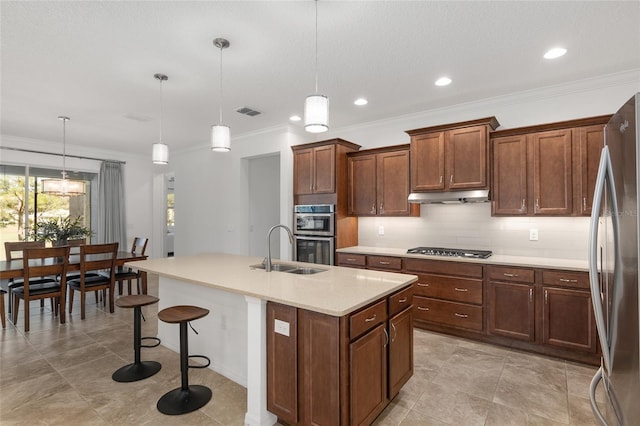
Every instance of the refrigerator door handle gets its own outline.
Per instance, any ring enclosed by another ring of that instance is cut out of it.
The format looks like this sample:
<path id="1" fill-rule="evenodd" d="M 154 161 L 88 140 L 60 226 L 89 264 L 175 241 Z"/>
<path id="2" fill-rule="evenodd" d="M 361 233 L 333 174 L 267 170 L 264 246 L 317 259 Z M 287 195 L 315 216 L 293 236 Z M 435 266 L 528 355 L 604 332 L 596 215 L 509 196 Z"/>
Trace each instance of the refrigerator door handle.
<path id="1" fill-rule="evenodd" d="M 608 424 L 602 413 L 597 405 L 596 396 L 596 390 L 598 383 L 602 380 L 603 376 L 603 371 L 601 366 L 595 374 L 592 380 L 591 380 L 589 392 L 590 394 L 590 402 L 593 414 L 602 426 L 607 426 Z"/>

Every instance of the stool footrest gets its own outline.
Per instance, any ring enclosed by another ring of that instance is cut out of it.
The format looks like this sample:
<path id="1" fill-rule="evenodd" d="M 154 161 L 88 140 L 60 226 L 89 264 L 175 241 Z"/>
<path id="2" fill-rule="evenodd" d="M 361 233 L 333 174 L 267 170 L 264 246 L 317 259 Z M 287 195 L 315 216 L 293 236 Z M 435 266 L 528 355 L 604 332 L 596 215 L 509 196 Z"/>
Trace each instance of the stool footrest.
<path id="1" fill-rule="evenodd" d="M 188 368 L 208 368 L 211 363 L 209 357 L 202 355 L 189 355 L 188 358 L 200 358 L 206 360 L 206 365 L 188 365 Z"/>
<path id="2" fill-rule="evenodd" d="M 147 348 L 152 348 L 156 347 L 160 345 L 161 341 L 159 338 L 155 337 L 141 337 L 141 341 L 148 340 L 154 340 L 156 344 L 152 344 L 146 345 L 141 344 L 140 347 Z"/>

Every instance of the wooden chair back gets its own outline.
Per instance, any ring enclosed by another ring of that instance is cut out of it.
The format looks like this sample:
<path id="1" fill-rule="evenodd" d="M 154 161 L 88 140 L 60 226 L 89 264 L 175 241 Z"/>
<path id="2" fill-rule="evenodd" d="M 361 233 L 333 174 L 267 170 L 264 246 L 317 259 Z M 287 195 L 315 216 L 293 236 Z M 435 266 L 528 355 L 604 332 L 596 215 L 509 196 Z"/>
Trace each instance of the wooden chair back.
<path id="1" fill-rule="evenodd" d="M 74 239 L 70 240 L 67 240 L 67 245 L 71 247 L 71 254 L 78 254 L 79 252 L 79 247 L 80 247 L 87 244 L 87 240 L 85 239 Z"/>
<path id="2" fill-rule="evenodd" d="M 87 274 L 92 272 L 103 271 L 104 275 L 109 274 L 112 282 L 114 282 L 115 276 L 115 265 L 119 244 L 117 243 L 95 244 L 87 244 L 80 246 L 80 277 L 81 287 L 84 287 L 84 281 Z"/>
<path id="3" fill-rule="evenodd" d="M 67 246 L 59 247 L 37 248 L 25 249 L 23 252 L 23 264 L 24 292 L 28 298 L 29 286 L 29 280 L 34 278 L 46 276 L 59 276 L 61 286 L 66 286 L 66 274 L 68 266 L 70 248 Z"/>
<path id="4" fill-rule="evenodd" d="M 23 250 L 27 249 L 38 248 L 45 248 L 45 241 L 23 241 L 19 242 L 4 242 L 6 259 L 8 261 L 15 260 L 23 258 Z"/>
<path id="5" fill-rule="evenodd" d="M 139 237 L 135 237 L 133 243 L 131 253 L 135 253 L 137 254 L 144 255 L 145 253 L 148 241 L 148 238 Z"/>

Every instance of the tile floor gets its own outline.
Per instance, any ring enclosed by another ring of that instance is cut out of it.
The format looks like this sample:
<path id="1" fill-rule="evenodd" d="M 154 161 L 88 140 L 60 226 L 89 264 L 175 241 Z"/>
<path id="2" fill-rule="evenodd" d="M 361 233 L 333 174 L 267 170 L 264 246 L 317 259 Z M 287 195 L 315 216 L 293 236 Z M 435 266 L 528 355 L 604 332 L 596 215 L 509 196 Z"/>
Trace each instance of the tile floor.
<path id="1" fill-rule="evenodd" d="M 162 363 L 162 370 L 153 377 L 135 383 L 116 383 L 110 379 L 114 370 L 132 361 L 132 310 L 116 308 L 115 314 L 110 314 L 88 297 L 87 320 L 80 320 L 78 305 L 65 325 L 59 325 L 47 307 L 42 314 L 37 303 L 32 311 L 30 333 L 24 333 L 22 316 L 15 328 L 10 322 L 0 335 L 0 425 L 146 425 L 242 425 L 246 406 L 246 389 L 208 369 L 190 370 L 190 383 L 208 385 L 213 391 L 213 400 L 198 411 L 182 416 L 165 416 L 156 410 L 156 401 L 167 391 L 180 386 L 178 354 L 161 346 L 143 350 L 142 359 L 153 359 Z M 415 374 L 374 424 L 383 425 L 595 425 L 588 399 L 588 386 L 595 369 L 591 367 L 423 331 L 415 330 Z M 143 308 L 147 321 L 143 323 L 143 335 L 155 335 L 157 306 Z M 149 276 L 149 294 L 157 294 L 157 277 Z"/>

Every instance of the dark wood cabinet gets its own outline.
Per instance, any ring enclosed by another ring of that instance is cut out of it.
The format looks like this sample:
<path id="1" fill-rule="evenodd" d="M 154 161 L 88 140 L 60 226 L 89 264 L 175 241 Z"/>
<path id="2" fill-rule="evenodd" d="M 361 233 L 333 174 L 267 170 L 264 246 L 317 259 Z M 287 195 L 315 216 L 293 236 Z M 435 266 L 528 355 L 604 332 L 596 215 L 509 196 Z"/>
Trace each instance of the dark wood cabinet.
<path id="1" fill-rule="evenodd" d="M 532 169 L 533 179 L 533 215 L 571 215 L 573 210 L 572 177 L 572 129 L 553 131 L 536 133 L 531 136 L 531 142 L 533 165 Z"/>
<path id="2" fill-rule="evenodd" d="M 527 215 L 527 140 L 525 135 L 514 135 L 516 136 L 496 138 L 492 140 L 493 148 L 493 188 L 492 215 Z"/>
<path id="3" fill-rule="evenodd" d="M 332 144 L 317 147 L 302 149 L 294 151 L 294 195 L 300 195 L 322 193 L 333 193 L 336 191 L 335 176 L 335 168 L 336 164 L 335 159 L 336 146 Z"/>
<path id="4" fill-rule="evenodd" d="M 493 188 L 492 215 L 533 215 L 556 216 L 589 215 L 590 213 L 601 149 L 603 145 L 603 126 L 611 116 L 607 115 L 576 120 L 491 132 L 491 139 L 493 166 Z"/>
<path id="5" fill-rule="evenodd" d="M 283 422 L 292 425 L 340 425 L 371 424 L 388 404 L 391 395 L 395 395 L 413 373 L 413 334 L 411 285 L 401 290 L 342 318 L 268 302 L 267 307 L 267 408 Z M 282 321 L 277 332 L 274 321 Z"/>
<path id="6" fill-rule="evenodd" d="M 490 185 L 489 172 L 490 168 L 488 142 L 488 132 L 494 129 L 499 125 L 494 116 L 482 119 L 407 131 L 411 138 L 410 150 L 411 164 L 411 192 L 419 192 L 482 189 L 487 189 Z"/>
<path id="7" fill-rule="evenodd" d="M 357 152 L 348 156 L 349 178 L 349 199 L 348 210 L 350 215 L 365 216 L 403 216 L 419 214 L 419 207 L 408 203 L 409 189 L 409 153 L 408 146 L 392 147 Z"/>
<path id="8" fill-rule="evenodd" d="M 576 149 L 576 162 L 574 183 L 575 193 L 574 203 L 578 215 L 583 215 L 587 216 L 591 215 L 595 185 L 602 149 L 604 145 L 604 125 L 594 125 L 585 127 L 579 128 L 574 132 L 574 146 Z"/>
<path id="9" fill-rule="evenodd" d="M 535 341 L 535 291 L 534 287 L 535 275 L 533 269 L 496 267 L 497 266 L 489 266 L 489 287 L 488 314 L 489 318 L 488 330 L 490 334 L 531 342 Z"/>

